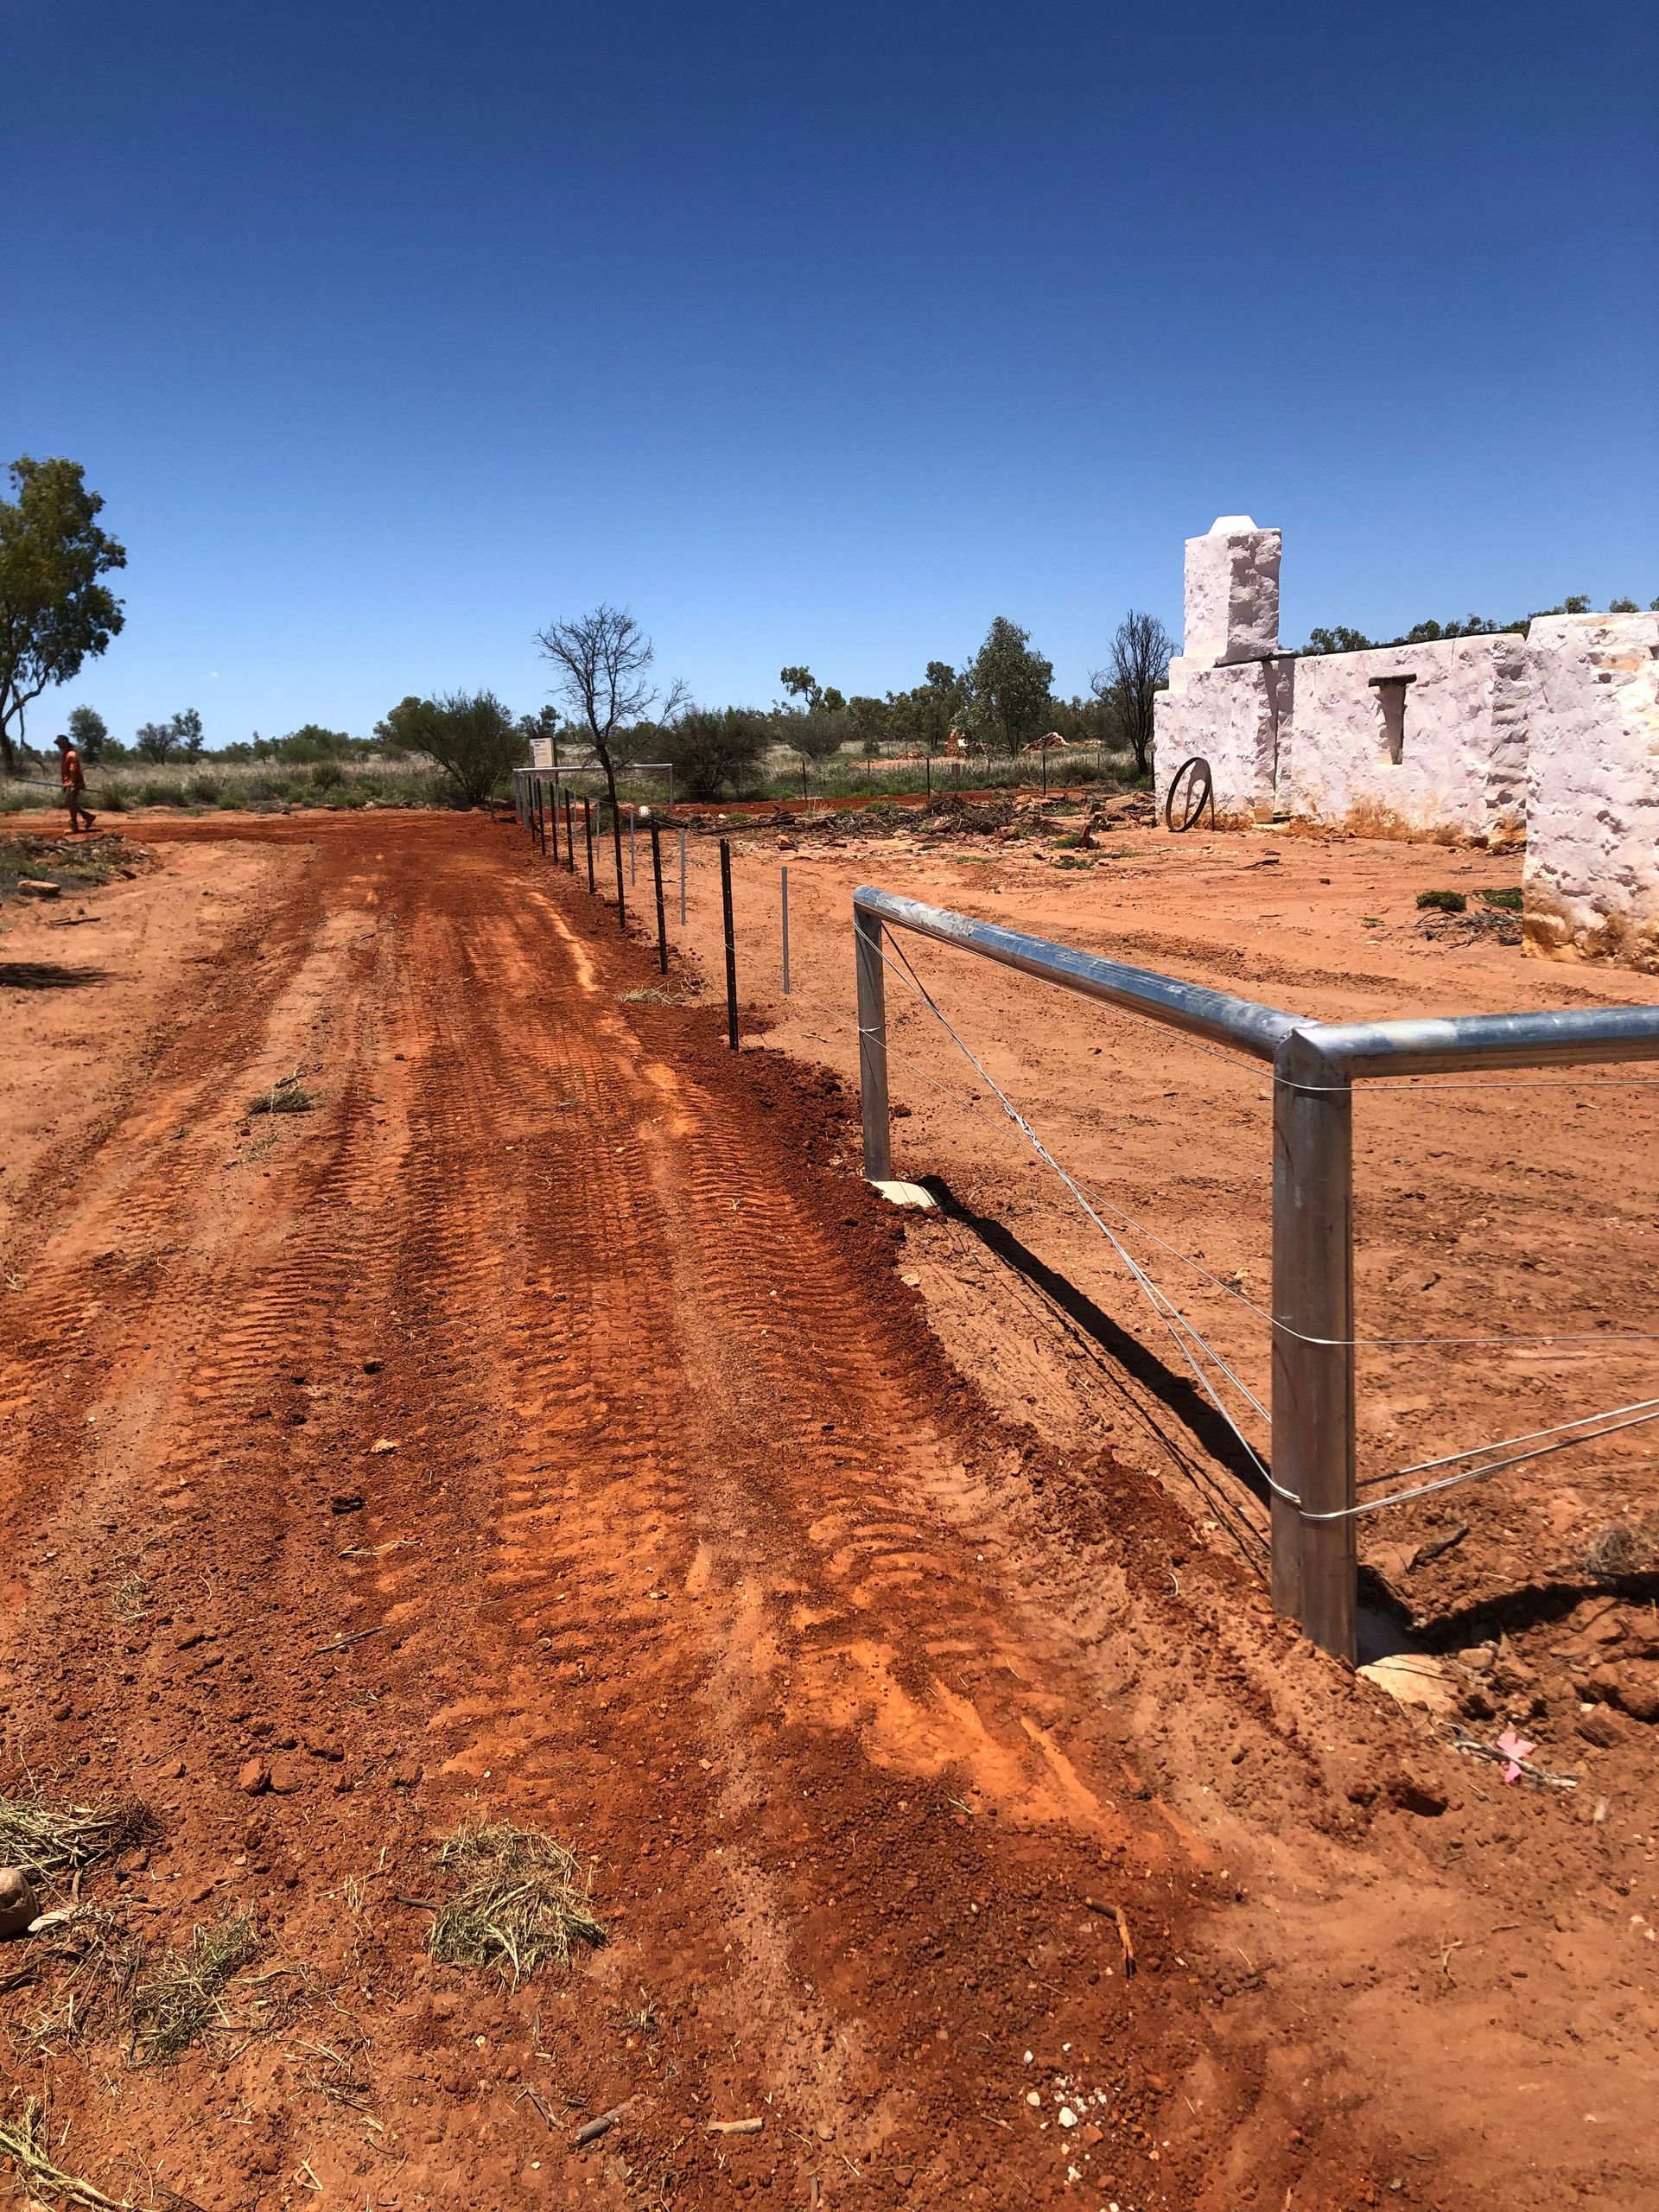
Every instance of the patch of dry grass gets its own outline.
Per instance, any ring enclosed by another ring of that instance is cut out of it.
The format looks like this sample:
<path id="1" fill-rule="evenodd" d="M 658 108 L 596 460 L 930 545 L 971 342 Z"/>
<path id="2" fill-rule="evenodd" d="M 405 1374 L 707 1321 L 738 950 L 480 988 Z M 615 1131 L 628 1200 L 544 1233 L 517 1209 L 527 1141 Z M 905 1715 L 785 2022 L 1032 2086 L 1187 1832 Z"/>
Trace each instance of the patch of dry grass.
<path id="1" fill-rule="evenodd" d="M 135 1799 L 100 1807 L 53 1802 L 32 1789 L 11 1793 L 0 1791 L 0 1864 L 21 1868 L 36 1885 L 55 1884 L 156 1838 L 160 1827 L 148 1806 Z"/>
<path id="2" fill-rule="evenodd" d="M 503 1823 L 479 1823 L 462 1827 L 440 1845 L 439 1865 L 456 1876 L 461 1886 L 438 1912 L 428 1938 L 430 1955 L 446 1963 L 497 1969 L 514 1983 L 546 1963 L 568 1967 L 577 1944 L 601 1945 L 607 1933 L 590 1909 L 590 1886 L 582 1881 L 575 1853 L 543 1834 Z"/>
<path id="3" fill-rule="evenodd" d="M 37 1938 L 37 1954 L 68 1968 L 58 1981 L 50 2003 L 27 2031 L 27 2041 L 40 2054 L 67 2049 L 124 2020 L 143 1963 L 143 1941 L 116 1913 L 102 1908 L 82 1907 L 53 1939 Z"/>
<path id="4" fill-rule="evenodd" d="M 188 1945 L 166 1953 L 151 1975 L 137 1986 L 132 1996 L 132 2055 L 137 2063 L 167 2064 L 175 2060 L 213 2027 L 231 2024 L 221 2001 L 226 1988 L 257 1951 L 259 1939 L 252 1920 L 246 1914 L 231 1913 L 212 1928 L 196 1927 Z"/>

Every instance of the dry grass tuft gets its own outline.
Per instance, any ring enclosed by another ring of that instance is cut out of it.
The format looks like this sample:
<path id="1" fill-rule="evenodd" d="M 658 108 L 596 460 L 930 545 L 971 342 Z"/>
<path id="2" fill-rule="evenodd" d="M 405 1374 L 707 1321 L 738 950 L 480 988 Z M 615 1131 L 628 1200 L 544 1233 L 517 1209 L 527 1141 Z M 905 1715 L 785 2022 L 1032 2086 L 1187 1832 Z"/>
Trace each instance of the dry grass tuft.
<path id="1" fill-rule="evenodd" d="M 306 1087 L 297 1070 L 281 1077 L 270 1089 L 250 1101 L 246 1110 L 250 1115 L 302 1113 L 311 1111 L 319 1102 L 321 1094 Z"/>
<path id="2" fill-rule="evenodd" d="M 213 1928 L 195 1928 L 188 1948 L 167 1952 L 153 1975 L 137 1987 L 132 1999 L 132 2054 L 137 2063 L 171 2063 L 214 2026 L 230 2024 L 220 1999 L 228 1984 L 255 1955 L 259 1943 L 253 1921 L 245 1914 L 231 1914 Z"/>
<path id="3" fill-rule="evenodd" d="M 1602 1528 L 1590 1541 L 1584 1557 L 1586 1573 L 1598 1579 L 1614 1579 L 1643 1571 L 1653 1565 L 1659 1553 L 1651 1528 L 1618 1520 Z"/>
<path id="4" fill-rule="evenodd" d="M 0 1793 L 0 1864 L 20 1867 L 37 1884 L 50 1884 L 84 1871 L 159 1836 L 159 1825 L 149 1807 L 136 1799 L 101 1807 L 54 1803 L 31 1791 L 16 1794 Z"/>
<path id="5" fill-rule="evenodd" d="M 568 1967 L 576 1944 L 601 1945 L 607 1933 L 590 1910 L 588 1886 L 580 1881 L 576 1855 L 548 1836 L 507 1824 L 476 1823 L 460 1829 L 441 1844 L 438 1864 L 457 1874 L 462 1887 L 439 1911 L 429 1936 L 429 1950 L 442 1962 L 483 1967 L 494 1967 L 514 1983 L 547 1962 Z"/>

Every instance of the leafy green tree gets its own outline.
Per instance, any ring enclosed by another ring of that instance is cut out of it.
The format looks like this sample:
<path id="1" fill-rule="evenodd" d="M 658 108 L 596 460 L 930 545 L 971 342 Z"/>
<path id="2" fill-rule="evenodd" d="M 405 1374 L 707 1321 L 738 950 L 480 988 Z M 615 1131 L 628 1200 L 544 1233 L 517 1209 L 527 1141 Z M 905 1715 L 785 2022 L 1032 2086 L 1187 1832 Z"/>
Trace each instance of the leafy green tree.
<path id="1" fill-rule="evenodd" d="M 821 688 L 813 677 L 809 668 L 800 665 L 785 667 L 780 671 L 779 680 L 791 696 L 804 699 L 807 712 L 818 704 L 822 697 Z"/>
<path id="2" fill-rule="evenodd" d="M 135 750 L 140 758 L 158 764 L 175 760 L 198 760 L 206 747 L 202 721 L 199 712 L 192 709 L 174 715 L 166 723 L 154 722 L 143 725 L 136 734 Z"/>
<path id="3" fill-rule="evenodd" d="M 742 709 L 707 709 L 692 707 L 681 713 L 671 728 L 658 738 L 664 757 L 671 761 L 690 798 L 712 800 L 726 787 L 740 792 L 750 784 L 769 744 L 771 733 L 766 716 Z"/>
<path id="4" fill-rule="evenodd" d="M 83 705 L 73 709 L 67 718 L 67 732 L 84 765 L 92 766 L 101 759 L 111 741 L 105 720 L 94 709 Z"/>
<path id="5" fill-rule="evenodd" d="M 893 741 L 908 750 L 918 750 L 931 756 L 944 748 L 950 729 L 967 718 L 969 703 L 964 683 L 951 664 L 936 659 L 927 663 L 924 683 L 888 696 L 888 732 Z"/>
<path id="6" fill-rule="evenodd" d="M 48 687 L 72 680 L 87 658 L 101 655 L 124 624 L 122 604 L 99 578 L 127 563 L 124 549 L 96 524 L 104 499 L 86 487 L 82 465 L 58 457 L 38 461 L 24 455 L 10 466 L 15 500 L 0 499 L 0 766 L 10 772 L 22 737 L 26 708 Z"/>
<path id="7" fill-rule="evenodd" d="M 984 735 L 1011 754 L 1022 744 L 1041 734 L 1048 725 L 1052 664 L 1030 648 L 1028 632 L 1004 616 L 995 618 L 968 675 L 972 715 Z"/>
<path id="8" fill-rule="evenodd" d="M 419 749 L 418 734 L 423 715 L 431 704 L 415 695 L 407 695 L 374 726 L 374 735 L 387 757 L 399 757 Z M 256 752 L 261 741 L 255 736 Z"/>
<path id="9" fill-rule="evenodd" d="M 524 765 L 529 755 L 519 724 L 490 690 L 474 693 L 459 692 L 429 700 L 404 700 L 391 714 L 397 717 L 400 740 L 405 748 L 430 759 L 448 778 L 457 806 L 482 807 L 516 767 Z"/>

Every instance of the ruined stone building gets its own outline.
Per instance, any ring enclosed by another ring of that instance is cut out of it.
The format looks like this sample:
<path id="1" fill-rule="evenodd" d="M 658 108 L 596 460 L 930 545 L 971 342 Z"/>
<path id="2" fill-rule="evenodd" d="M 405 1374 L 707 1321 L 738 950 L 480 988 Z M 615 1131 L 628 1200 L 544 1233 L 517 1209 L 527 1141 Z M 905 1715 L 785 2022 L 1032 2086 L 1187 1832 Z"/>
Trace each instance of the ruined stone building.
<path id="1" fill-rule="evenodd" d="M 1278 644 L 1281 536 L 1243 516 L 1223 518 L 1185 547 L 1184 644 L 1158 705 L 1154 767 L 1160 799 L 1182 762 L 1196 755 L 1209 762 L 1218 823 L 1232 828 L 1273 821 L 1348 835 L 1428 840 L 1497 849 L 1524 844 L 1527 949 L 1543 957 L 1610 958 L 1659 969 L 1659 613 L 1537 617 L 1528 631 L 1326 655 L 1288 654 Z"/>

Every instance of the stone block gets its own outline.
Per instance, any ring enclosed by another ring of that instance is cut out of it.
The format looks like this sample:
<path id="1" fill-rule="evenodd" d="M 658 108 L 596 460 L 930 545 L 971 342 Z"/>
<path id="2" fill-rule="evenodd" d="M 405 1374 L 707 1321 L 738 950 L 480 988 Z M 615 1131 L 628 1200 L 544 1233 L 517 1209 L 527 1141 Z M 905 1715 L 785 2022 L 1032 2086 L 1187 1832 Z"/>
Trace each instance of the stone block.
<path id="1" fill-rule="evenodd" d="M 1531 624 L 1525 655 L 1530 696 L 1527 858 L 1524 876 L 1523 941 L 1535 957 L 1605 959 L 1649 972 L 1659 972 L 1659 613 L 1542 616 Z"/>
<path id="2" fill-rule="evenodd" d="M 1279 531 L 1259 529 L 1249 516 L 1219 518 L 1206 535 L 1185 541 L 1184 658 L 1198 666 L 1212 666 L 1259 658 L 1277 651 L 1281 541 Z"/>

